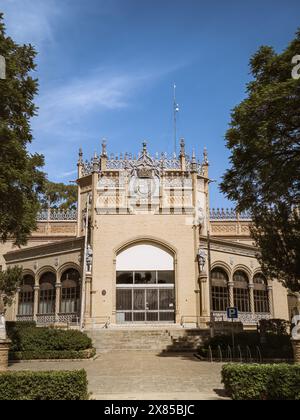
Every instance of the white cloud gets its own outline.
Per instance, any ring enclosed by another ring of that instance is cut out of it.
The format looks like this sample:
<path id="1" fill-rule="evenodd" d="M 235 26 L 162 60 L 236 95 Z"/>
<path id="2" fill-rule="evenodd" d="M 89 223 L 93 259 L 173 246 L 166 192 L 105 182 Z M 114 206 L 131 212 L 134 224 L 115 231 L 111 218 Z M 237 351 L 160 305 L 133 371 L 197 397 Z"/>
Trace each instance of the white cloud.
<path id="1" fill-rule="evenodd" d="M 57 0 L 1 0 L 0 8 L 2 12 L 4 12 L 5 23 L 7 28 L 7 34 L 20 43 L 30 43 L 36 46 L 40 49 L 45 42 L 51 42 L 54 40 L 53 31 L 54 20 L 60 15 L 60 2 Z"/>
<path id="2" fill-rule="evenodd" d="M 41 94 L 37 102 L 39 109 L 39 116 L 35 119 L 34 124 L 35 133 L 43 134 L 52 133 L 74 141 L 80 137 L 80 123 L 78 127 L 78 117 L 80 116 L 81 123 L 84 117 L 90 114 L 98 115 L 104 111 L 113 111 L 131 106 L 135 99 L 135 96 L 140 88 L 145 88 L 147 82 L 150 87 L 151 83 L 170 71 L 174 70 L 174 68 L 141 71 L 137 74 L 135 71 L 118 74 L 113 74 L 110 69 L 100 70 L 84 77 L 79 79 L 72 79 L 64 84 L 55 87 Z"/>

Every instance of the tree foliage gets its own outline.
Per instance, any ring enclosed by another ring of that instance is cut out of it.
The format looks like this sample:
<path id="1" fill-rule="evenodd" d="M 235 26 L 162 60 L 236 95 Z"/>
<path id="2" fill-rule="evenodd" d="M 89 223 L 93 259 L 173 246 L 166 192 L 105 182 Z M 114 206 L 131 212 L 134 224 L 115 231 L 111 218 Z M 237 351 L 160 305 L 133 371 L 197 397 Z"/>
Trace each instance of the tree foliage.
<path id="1" fill-rule="evenodd" d="M 252 58 L 250 64 L 253 77 L 247 88 L 247 98 L 233 110 L 230 128 L 226 134 L 227 146 L 231 152 L 231 166 L 224 176 L 221 189 L 230 199 L 236 202 L 238 211 L 250 210 L 253 215 L 252 235 L 261 252 L 259 256 L 264 269 L 272 278 L 277 277 L 293 290 L 299 290 L 300 286 L 300 141 L 300 80 L 292 79 L 292 58 L 300 53 L 300 30 L 295 38 L 281 54 L 277 54 L 272 47 L 262 46 Z"/>
<path id="2" fill-rule="evenodd" d="M 43 209 L 47 209 L 48 207 L 63 210 L 75 210 L 77 207 L 78 194 L 78 190 L 76 185 L 67 185 L 63 183 L 55 183 L 48 181 L 45 184 L 45 192 L 41 195 L 40 199 L 41 205 Z"/>
<path id="3" fill-rule="evenodd" d="M 11 305 L 21 281 L 22 277 L 22 268 L 18 267 L 9 268 L 5 271 L 0 272 L 0 307 L 3 303 L 4 309 Z"/>
<path id="4" fill-rule="evenodd" d="M 39 195 L 43 188 L 44 176 L 40 169 L 44 163 L 43 157 L 38 154 L 30 154 L 27 147 L 32 141 L 32 134 L 30 126 L 30 119 L 36 115 L 37 109 L 32 101 L 38 90 L 38 81 L 32 77 L 32 73 L 35 69 L 35 61 L 36 53 L 32 45 L 17 45 L 11 38 L 6 36 L 3 20 L 3 16 L 0 12 L 0 54 L 6 59 L 6 80 L 0 80 L 0 242 L 13 237 L 17 245 L 25 244 L 28 237 L 36 225 L 36 217 L 39 206 Z"/>

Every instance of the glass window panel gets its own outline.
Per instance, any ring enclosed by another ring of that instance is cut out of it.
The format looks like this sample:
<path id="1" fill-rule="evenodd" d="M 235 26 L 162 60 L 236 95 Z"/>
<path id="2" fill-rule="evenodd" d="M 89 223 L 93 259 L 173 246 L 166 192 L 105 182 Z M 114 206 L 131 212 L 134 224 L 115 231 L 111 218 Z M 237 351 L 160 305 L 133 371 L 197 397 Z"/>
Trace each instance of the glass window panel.
<path id="1" fill-rule="evenodd" d="M 117 292 L 117 310 L 119 311 L 123 311 L 132 310 L 132 290 L 120 289 L 118 289 Z"/>
<path id="2" fill-rule="evenodd" d="M 158 290 L 147 290 L 147 295 L 146 299 L 147 309 L 150 310 L 157 310 L 158 308 Z"/>
<path id="3" fill-rule="evenodd" d="M 159 320 L 165 322 L 174 322 L 175 317 L 175 313 L 173 312 L 160 312 L 159 315 Z"/>
<path id="4" fill-rule="evenodd" d="M 149 312 L 147 312 L 146 317 L 147 317 L 147 321 L 150 322 L 157 322 L 158 320 L 158 312 L 153 312 L 155 313 Z"/>
<path id="5" fill-rule="evenodd" d="M 234 305 L 238 308 L 239 312 L 250 312 L 250 303 L 249 290 L 247 289 L 234 288 Z"/>
<path id="6" fill-rule="evenodd" d="M 145 320 L 145 312 L 134 312 L 133 315 L 133 321 L 136 322 L 145 322 L 146 318 Z"/>
<path id="7" fill-rule="evenodd" d="M 269 305 L 268 292 L 263 290 L 254 290 L 254 294 L 255 310 L 256 313 L 269 313 L 270 311 Z"/>
<path id="8" fill-rule="evenodd" d="M 145 272 L 135 272 L 135 284 L 156 284 L 156 272 L 154 271 L 149 271 Z"/>
<path id="9" fill-rule="evenodd" d="M 235 284 L 236 287 L 240 289 L 244 288 L 247 289 L 248 287 L 248 277 L 246 273 L 240 270 L 234 273 L 233 280 Z"/>
<path id="10" fill-rule="evenodd" d="M 131 313 L 126 312 L 125 315 L 125 322 L 132 322 L 132 313 L 130 312 Z"/>
<path id="11" fill-rule="evenodd" d="M 117 284 L 133 284 L 133 272 L 117 272 Z"/>
<path id="12" fill-rule="evenodd" d="M 133 290 L 134 298 L 134 310 L 145 310 L 145 290 L 135 289 L 137 290 Z"/>
<path id="13" fill-rule="evenodd" d="M 175 282 L 175 278 L 174 271 L 158 271 L 158 284 L 174 284 Z"/>
<path id="14" fill-rule="evenodd" d="M 174 290 L 172 289 L 163 289 L 159 291 L 159 309 L 162 310 L 166 310 L 175 309 L 174 304 Z"/>
<path id="15" fill-rule="evenodd" d="M 229 306 L 229 291 L 227 287 L 223 287 L 213 286 L 212 289 L 213 309 L 215 311 L 222 311 L 222 312 L 226 311 Z"/>
<path id="16" fill-rule="evenodd" d="M 216 268 L 212 271 L 211 276 L 212 274 L 212 285 L 215 286 L 223 287 L 227 287 L 228 281 L 228 277 L 225 271 L 219 268 Z"/>
<path id="17" fill-rule="evenodd" d="M 19 303 L 18 314 L 21 315 L 25 315 L 29 316 L 33 315 L 34 307 L 34 280 L 32 276 L 28 275 L 23 278 L 21 286 L 21 289 L 19 293 Z"/>
<path id="18" fill-rule="evenodd" d="M 54 288 L 53 289 L 43 290 L 40 291 L 39 312 L 39 314 L 54 314 L 55 312 L 55 304 L 56 292 Z"/>

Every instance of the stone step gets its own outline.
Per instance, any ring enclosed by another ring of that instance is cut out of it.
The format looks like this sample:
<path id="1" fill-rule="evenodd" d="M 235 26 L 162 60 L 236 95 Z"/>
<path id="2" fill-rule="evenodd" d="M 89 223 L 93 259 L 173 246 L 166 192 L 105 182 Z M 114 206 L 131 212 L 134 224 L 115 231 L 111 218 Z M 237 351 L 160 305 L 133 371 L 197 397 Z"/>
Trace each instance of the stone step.
<path id="1" fill-rule="evenodd" d="M 146 329 L 144 330 L 140 329 L 136 330 L 132 329 L 120 329 L 108 329 L 87 331 L 87 333 L 92 339 L 95 347 L 98 353 L 112 351 L 129 351 L 133 350 L 138 351 L 142 351 L 153 350 L 163 352 L 170 351 L 177 352 L 194 351 L 201 345 L 208 336 L 208 332 L 205 330 L 197 330 L 169 329 L 164 328 L 160 330 L 158 329 L 152 330 Z"/>

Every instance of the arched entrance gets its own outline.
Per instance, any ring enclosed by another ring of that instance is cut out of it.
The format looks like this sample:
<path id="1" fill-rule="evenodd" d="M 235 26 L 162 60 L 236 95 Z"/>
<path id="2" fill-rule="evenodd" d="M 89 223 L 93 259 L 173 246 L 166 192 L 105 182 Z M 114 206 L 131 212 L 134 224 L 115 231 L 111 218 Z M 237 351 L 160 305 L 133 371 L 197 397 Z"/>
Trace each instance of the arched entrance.
<path id="1" fill-rule="evenodd" d="M 159 245 L 151 243 L 140 243 L 128 247 L 120 252 L 117 256 L 116 265 L 117 274 L 116 275 L 116 295 L 117 323 L 175 323 L 175 282 L 174 255 L 167 249 Z"/>

